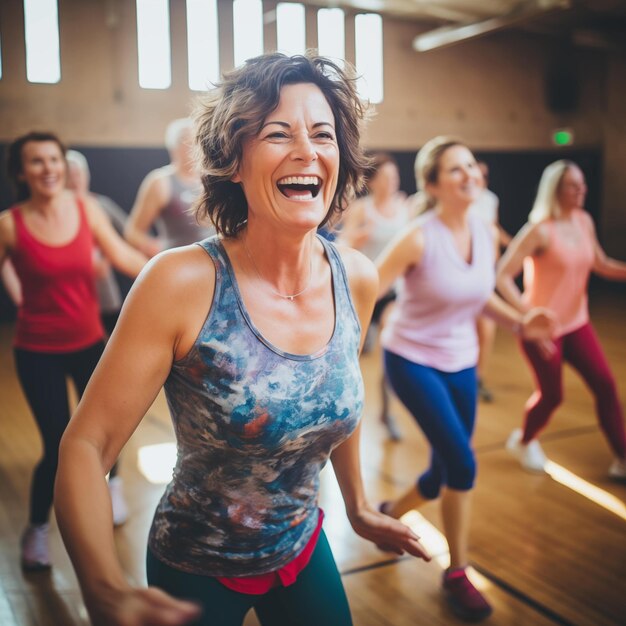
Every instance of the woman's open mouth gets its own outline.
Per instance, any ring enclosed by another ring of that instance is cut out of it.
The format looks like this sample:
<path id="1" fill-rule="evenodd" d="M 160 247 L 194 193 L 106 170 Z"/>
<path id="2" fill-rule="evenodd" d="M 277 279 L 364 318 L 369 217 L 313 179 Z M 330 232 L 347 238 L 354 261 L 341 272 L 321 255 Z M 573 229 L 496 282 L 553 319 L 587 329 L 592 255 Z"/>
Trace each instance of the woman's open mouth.
<path id="1" fill-rule="evenodd" d="M 277 183 L 278 188 L 282 195 L 293 200 L 309 200 L 317 197 L 322 185 L 321 179 L 317 176 L 288 176 L 279 180 Z"/>

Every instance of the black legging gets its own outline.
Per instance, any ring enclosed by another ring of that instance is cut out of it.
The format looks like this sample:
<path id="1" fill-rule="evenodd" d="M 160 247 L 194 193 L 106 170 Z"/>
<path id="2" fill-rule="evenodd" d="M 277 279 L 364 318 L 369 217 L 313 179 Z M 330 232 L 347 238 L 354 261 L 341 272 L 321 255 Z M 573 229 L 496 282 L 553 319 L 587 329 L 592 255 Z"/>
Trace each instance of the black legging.
<path id="1" fill-rule="evenodd" d="M 79 397 L 83 394 L 86 386 L 103 352 L 104 342 L 100 342 L 80 351 L 65 353 L 42 353 L 16 348 L 14 352 L 18 378 L 40 431 L 43 442 L 43 457 L 35 468 L 31 487 L 30 508 L 30 524 L 45 524 L 48 520 L 53 498 L 54 483 L 57 469 L 59 444 L 70 417 L 69 402 L 65 377 L 70 376 L 74 383 Z"/>

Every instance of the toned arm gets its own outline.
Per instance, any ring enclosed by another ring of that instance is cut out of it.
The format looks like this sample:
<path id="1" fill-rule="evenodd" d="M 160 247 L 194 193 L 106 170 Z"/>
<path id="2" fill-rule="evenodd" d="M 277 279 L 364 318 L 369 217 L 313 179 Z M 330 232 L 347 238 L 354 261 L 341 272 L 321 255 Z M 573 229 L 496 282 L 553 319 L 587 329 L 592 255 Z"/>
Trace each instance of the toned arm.
<path id="1" fill-rule="evenodd" d="M 610 257 L 605 253 L 598 240 L 594 224 L 590 216 L 584 212 L 585 219 L 593 241 L 594 249 L 594 260 L 593 271 L 600 276 L 609 280 L 626 281 L 626 263 Z"/>
<path id="2" fill-rule="evenodd" d="M 496 279 L 497 287 L 503 298 L 517 310 L 523 313 L 528 311 L 529 307 L 523 300 L 521 292 L 515 283 L 515 278 L 521 273 L 525 257 L 540 253 L 547 246 L 547 233 L 543 224 L 533 224 L 527 223 L 512 240 L 497 266 L 497 274 Z"/>
<path id="3" fill-rule="evenodd" d="M 129 293 L 119 321 L 102 358 L 62 439 L 55 491 L 55 508 L 60 529 L 80 582 L 87 607 L 94 624 L 144 624 L 187 623 L 183 621 L 124 621 L 128 615 L 146 615 L 164 599 L 163 593 L 156 598 L 144 590 L 135 590 L 129 587 L 115 554 L 110 503 L 105 476 L 159 391 L 170 370 L 173 360 L 180 358 L 190 349 L 206 315 L 214 287 L 215 276 L 213 266 L 201 249 L 192 247 L 161 255 L 146 267 Z M 188 610 L 177 601 L 171 600 L 171 611 Z"/>
<path id="4" fill-rule="evenodd" d="M 124 230 L 124 236 L 129 243 L 150 257 L 158 253 L 162 247 L 158 239 L 149 235 L 148 231 L 166 205 L 169 201 L 171 191 L 169 185 L 167 177 L 163 170 L 156 170 L 148 175 L 141 184 L 135 203 L 126 222 Z"/>
<path id="5" fill-rule="evenodd" d="M 415 223 L 391 241 L 376 260 L 376 264 L 379 275 L 379 297 L 387 293 L 396 279 L 408 271 L 411 267 L 420 263 L 422 258 L 424 247 L 424 238 L 420 227 Z"/>
<path id="6" fill-rule="evenodd" d="M 138 275 L 147 260 L 143 254 L 128 244 L 125 240 L 121 238 L 113 227 L 109 219 L 97 202 L 90 196 L 85 202 L 90 227 L 96 242 L 106 258 L 110 261 L 115 268 L 133 278 Z"/>

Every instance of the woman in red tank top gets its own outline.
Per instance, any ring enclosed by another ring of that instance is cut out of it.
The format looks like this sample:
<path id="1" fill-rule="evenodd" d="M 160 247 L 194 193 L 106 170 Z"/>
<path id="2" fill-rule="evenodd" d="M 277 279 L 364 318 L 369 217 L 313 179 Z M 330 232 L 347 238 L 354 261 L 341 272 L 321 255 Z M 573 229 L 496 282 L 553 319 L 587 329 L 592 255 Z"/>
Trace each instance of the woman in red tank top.
<path id="1" fill-rule="evenodd" d="M 8 173 L 17 188 L 18 204 L 0 215 L 0 267 L 10 258 L 21 289 L 14 342 L 16 369 L 21 386 L 38 425 L 43 442 L 44 454 L 34 472 L 30 497 L 30 520 L 22 539 L 22 566 L 27 570 L 50 568 L 47 540 L 49 514 L 52 502 L 59 443 L 70 416 L 65 377 L 72 377 L 79 396 L 83 392 L 103 350 L 103 335 L 94 280 L 93 255 L 95 242 L 116 268 L 132 277 L 137 276 L 146 259 L 119 237 L 100 208 L 89 197 L 82 200 L 65 190 L 66 178 L 65 147 L 52 133 L 30 133 L 15 140 L 8 149 Z"/>

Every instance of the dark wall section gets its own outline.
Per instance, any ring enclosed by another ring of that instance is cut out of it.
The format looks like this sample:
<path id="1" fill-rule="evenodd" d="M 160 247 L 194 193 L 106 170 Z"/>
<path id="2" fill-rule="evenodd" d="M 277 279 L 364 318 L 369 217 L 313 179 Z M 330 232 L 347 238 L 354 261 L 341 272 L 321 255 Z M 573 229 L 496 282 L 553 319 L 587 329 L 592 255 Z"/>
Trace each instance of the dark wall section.
<path id="1" fill-rule="evenodd" d="M 601 219 L 601 210 L 602 158 L 600 150 L 586 149 L 588 150 L 521 152 L 490 152 L 476 151 L 476 157 L 487 162 L 490 172 L 489 188 L 500 198 L 500 221 L 504 228 L 513 236 L 526 221 L 534 200 L 541 174 L 546 166 L 559 159 L 569 159 L 578 164 L 586 176 L 589 190 L 585 209 L 592 215 L 597 226 Z M 415 152 L 395 152 L 394 155 L 399 163 L 402 189 L 410 194 L 415 192 L 414 168 Z"/>
<path id="2" fill-rule="evenodd" d="M 168 155 L 166 149 L 156 148 L 119 148 L 76 146 L 69 147 L 84 154 L 89 164 L 91 172 L 91 190 L 110 197 L 128 213 L 131 209 L 139 186 L 145 175 L 151 170 L 168 163 Z M 5 154 L 7 145 L 0 145 L 0 154 L 3 170 L 0 182 L 0 210 L 4 210 L 14 202 L 13 190 L 6 179 Z"/>
<path id="3" fill-rule="evenodd" d="M 602 161 L 600 150 L 585 150 L 526 152 L 477 152 L 476 156 L 486 161 L 490 168 L 490 188 L 500 197 L 500 220 L 503 226 L 513 236 L 525 222 L 533 201 L 539 179 L 545 166 L 559 158 L 568 158 L 578 163 L 586 175 L 589 188 L 587 208 L 597 225 L 600 221 Z M 140 183 L 149 171 L 168 162 L 167 152 L 163 149 L 153 148 L 127 148 L 71 146 L 84 154 L 90 165 L 93 191 L 110 197 L 128 212 L 132 206 Z M 402 189 L 409 194 L 416 192 L 413 171 L 415 152 L 392 152 L 399 163 Z M 0 179 L 0 211 L 8 208 L 14 201 L 13 192 L 4 174 Z M 3 289 L 0 287 L 0 321 L 13 319 L 15 312 Z M 5 145 L 0 145 L 0 155 L 4 166 Z M 129 284 L 125 280 L 122 285 L 125 292 Z"/>

